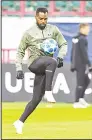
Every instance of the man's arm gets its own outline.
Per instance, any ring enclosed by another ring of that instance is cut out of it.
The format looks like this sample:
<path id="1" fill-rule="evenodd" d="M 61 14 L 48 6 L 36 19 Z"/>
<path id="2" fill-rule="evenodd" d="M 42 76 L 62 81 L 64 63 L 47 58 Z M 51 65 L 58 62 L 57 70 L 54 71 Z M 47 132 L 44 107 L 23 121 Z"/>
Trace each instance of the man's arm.
<path id="1" fill-rule="evenodd" d="M 88 55 L 87 48 L 85 44 L 86 43 L 84 39 L 82 37 L 79 41 L 79 45 L 83 59 L 89 67 L 90 65 L 91 67 L 91 64 L 89 60 Z"/>
<path id="2" fill-rule="evenodd" d="M 22 61 L 25 54 L 25 50 L 27 49 L 28 45 L 28 35 L 29 34 L 25 33 L 22 38 L 18 48 L 17 50 L 16 59 L 16 71 L 21 71 L 22 69 Z"/>
<path id="3" fill-rule="evenodd" d="M 59 49 L 58 57 L 63 59 L 67 52 L 67 42 L 64 37 L 61 33 L 59 29 L 56 27 L 55 28 L 55 40 L 57 41 Z"/>
<path id="4" fill-rule="evenodd" d="M 71 67 L 70 69 L 73 73 L 76 69 L 75 64 L 75 58 L 76 60 L 75 56 L 78 43 L 78 39 L 77 38 L 73 38 L 72 41 L 72 46 L 70 59 L 71 61 Z"/>

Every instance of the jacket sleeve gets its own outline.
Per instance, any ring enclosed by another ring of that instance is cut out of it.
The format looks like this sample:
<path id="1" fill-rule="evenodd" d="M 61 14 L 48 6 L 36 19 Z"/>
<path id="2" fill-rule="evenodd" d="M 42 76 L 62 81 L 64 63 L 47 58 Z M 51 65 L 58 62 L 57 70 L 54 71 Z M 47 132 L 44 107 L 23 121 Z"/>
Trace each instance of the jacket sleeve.
<path id="1" fill-rule="evenodd" d="M 65 54 L 66 56 L 67 50 L 67 42 L 64 37 L 61 33 L 59 29 L 55 26 L 55 40 L 57 41 L 59 49 L 58 57 L 63 58 L 64 58 Z"/>
<path id="2" fill-rule="evenodd" d="M 19 46 L 17 50 L 16 57 L 16 70 L 19 71 L 17 70 L 22 70 L 22 64 L 23 58 L 25 54 L 25 50 L 27 49 L 28 45 L 28 35 L 29 34 L 25 33 L 22 38 L 20 42 Z"/>
<path id="3" fill-rule="evenodd" d="M 77 48 L 73 42 L 73 38 L 72 40 L 72 46 L 70 59 L 71 63 L 71 69 L 75 69 L 76 68 L 75 63 L 75 53 L 76 55 L 75 51 L 76 53 L 76 48 Z"/>
<path id="4" fill-rule="evenodd" d="M 86 45 L 86 40 L 84 40 L 83 38 L 79 40 L 79 45 L 82 56 L 85 63 L 89 66 L 91 66 L 91 64 L 88 56 L 88 52 L 86 51 L 88 51 L 86 46 L 85 43 Z"/>

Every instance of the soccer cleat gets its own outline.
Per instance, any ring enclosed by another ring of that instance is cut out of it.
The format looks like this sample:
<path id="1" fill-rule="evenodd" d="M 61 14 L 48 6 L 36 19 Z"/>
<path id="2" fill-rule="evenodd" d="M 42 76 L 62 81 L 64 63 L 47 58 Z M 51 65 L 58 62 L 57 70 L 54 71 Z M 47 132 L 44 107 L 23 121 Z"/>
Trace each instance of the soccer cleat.
<path id="1" fill-rule="evenodd" d="M 52 91 L 45 91 L 45 93 L 44 98 L 50 103 L 56 103 L 56 102 L 53 96 Z"/>
<path id="2" fill-rule="evenodd" d="M 19 120 L 18 120 L 13 123 L 13 124 L 16 130 L 17 135 L 18 134 L 22 134 L 23 122 L 22 122 Z"/>
<path id="3" fill-rule="evenodd" d="M 84 99 L 85 98 L 80 98 L 79 101 L 81 104 L 87 107 L 90 106 Z"/>
<path id="4" fill-rule="evenodd" d="M 85 108 L 87 107 L 79 102 L 75 102 L 73 105 L 74 108 Z"/>

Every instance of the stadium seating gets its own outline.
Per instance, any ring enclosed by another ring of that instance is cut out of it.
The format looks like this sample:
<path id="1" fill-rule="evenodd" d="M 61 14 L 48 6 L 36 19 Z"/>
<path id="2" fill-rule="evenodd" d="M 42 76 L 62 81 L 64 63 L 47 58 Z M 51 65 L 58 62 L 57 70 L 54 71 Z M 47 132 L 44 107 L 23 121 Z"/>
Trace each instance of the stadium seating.
<path id="1" fill-rule="evenodd" d="M 80 8 L 80 2 L 82 1 L 59 1 L 61 0 L 57 1 L 53 1 L 54 6 L 49 3 L 52 1 L 38 1 L 40 0 L 35 1 L 22 1 L 23 2 L 24 2 L 24 6 L 23 8 L 21 4 L 21 1 L 16 1 L 15 0 L 11 1 L 11 0 L 9 1 L 2 1 L 2 10 L 3 16 L 7 14 L 6 13 L 4 13 L 9 11 L 13 12 L 15 11 L 15 12 L 17 13 L 12 15 L 18 15 L 17 11 L 18 12 L 19 10 L 21 13 L 21 9 L 25 8 L 24 9 L 24 16 L 26 16 L 28 11 L 29 13 L 30 11 L 30 15 L 34 15 L 33 14 L 33 13 L 31 14 L 31 12 L 35 12 L 35 11 L 37 8 L 38 7 L 48 7 L 46 8 L 50 10 L 49 11 L 51 10 L 55 12 L 59 12 L 59 13 L 63 11 L 64 12 L 71 12 L 70 16 L 72 16 L 72 12 L 75 12 L 77 16 L 77 12 L 79 12 Z M 85 5 L 84 11 L 92 12 L 92 1 L 85 1 L 86 3 L 86 7 Z M 68 16 L 67 13 L 64 13 L 64 16 Z M 9 16 L 10 14 L 8 14 L 6 15 Z M 60 16 L 62 15 L 57 14 Z M 52 14 L 51 11 L 50 14 Z M 11 13 L 11 15 L 13 14 Z"/>
<path id="2" fill-rule="evenodd" d="M 25 1 L 26 8 L 25 6 L 26 11 L 34 11 L 38 8 L 36 7 L 47 7 L 48 9 L 49 5 L 49 2 L 47 1 Z"/>
<path id="3" fill-rule="evenodd" d="M 19 11 L 20 9 L 20 2 L 18 1 L 2 1 L 2 11 Z"/>
<path id="4" fill-rule="evenodd" d="M 80 6 L 80 1 L 55 1 L 55 10 L 58 11 L 58 10 L 61 11 L 78 11 Z"/>
<path id="5" fill-rule="evenodd" d="M 86 10 L 92 12 L 92 1 L 86 1 Z"/>

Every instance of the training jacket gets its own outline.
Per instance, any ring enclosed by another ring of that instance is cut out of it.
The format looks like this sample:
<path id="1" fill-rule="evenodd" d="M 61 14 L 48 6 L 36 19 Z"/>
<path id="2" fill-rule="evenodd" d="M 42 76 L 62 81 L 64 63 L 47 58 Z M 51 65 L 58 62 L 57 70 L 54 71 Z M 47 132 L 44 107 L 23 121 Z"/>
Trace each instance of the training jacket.
<path id="1" fill-rule="evenodd" d="M 59 30 L 55 25 L 47 24 L 45 28 L 46 29 L 41 30 L 37 25 L 36 22 L 32 27 L 25 32 L 21 40 L 17 51 L 16 60 L 16 67 L 17 71 L 20 70 L 22 70 L 22 64 L 23 58 L 25 54 L 25 50 L 28 49 L 29 54 L 28 63 L 28 68 L 30 64 L 31 65 L 33 61 L 37 59 L 37 58 L 41 56 L 45 56 L 46 55 L 40 48 L 41 44 L 45 39 L 52 38 L 56 40 L 58 44 L 59 50 L 58 57 L 62 58 L 66 55 L 67 51 L 67 43 L 65 39 Z"/>
<path id="2" fill-rule="evenodd" d="M 87 36 L 80 33 L 76 36 L 75 37 L 74 36 L 72 40 L 72 44 L 71 59 L 71 64 L 72 68 L 79 69 L 84 66 L 84 67 L 87 66 L 91 66 L 91 63 L 88 56 L 88 45 Z"/>

